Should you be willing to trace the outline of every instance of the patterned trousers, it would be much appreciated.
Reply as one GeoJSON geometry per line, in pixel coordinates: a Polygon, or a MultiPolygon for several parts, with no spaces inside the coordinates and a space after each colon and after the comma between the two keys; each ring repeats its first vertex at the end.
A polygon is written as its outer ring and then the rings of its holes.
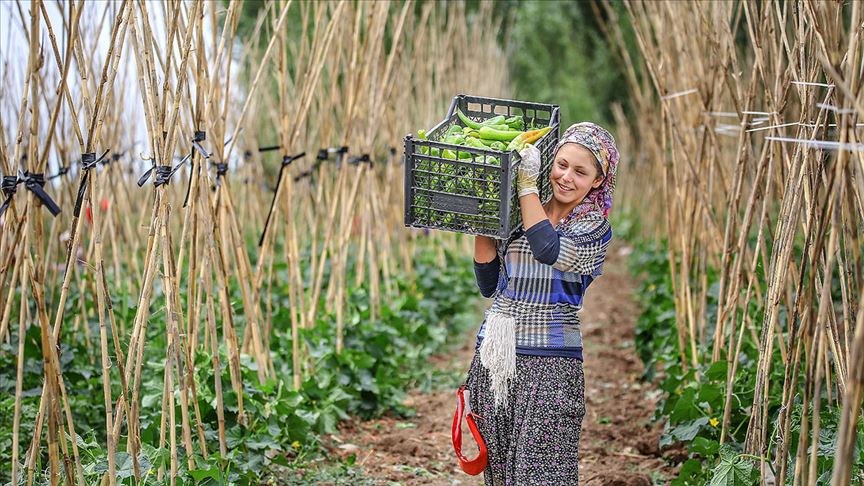
{"type": "Polygon", "coordinates": [[[466,381],[471,409],[481,417],[476,420],[488,451],[488,464],[484,472],[485,486],[530,486],[567,485],[578,486],[578,454],[580,433],[585,410],[583,364],[577,358],[517,355],[516,368],[516,380],[511,385],[507,404],[494,411],[493,395],[489,387],[488,371],[480,364],[479,352],[475,352],[466,381]]]}

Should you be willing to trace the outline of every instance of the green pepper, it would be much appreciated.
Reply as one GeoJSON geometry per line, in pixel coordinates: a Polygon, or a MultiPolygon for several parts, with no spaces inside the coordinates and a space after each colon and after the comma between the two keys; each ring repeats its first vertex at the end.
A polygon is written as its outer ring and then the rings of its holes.
{"type": "Polygon", "coordinates": [[[474,129],[480,129],[481,124],[472,120],[465,115],[457,107],[457,114],[461,121],[467,126],[474,129]]]}
{"type": "Polygon", "coordinates": [[[480,139],[470,136],[465,138],[465,145],[470,147],[475,148],[486,150],[487,147],[480,139]]]}
{"type": "Polygon", "coordinates": [[[451,135],[458,134],[462,132],[462,127],[459,127],[461,126],[453,124],[447,131],[445,135],[451,135]]]}
{"type": "Polygon", "coordinates": [[[518,115],[508,118],[503,122],[510,127],[510,129],[516,130],[520,130],[520,131],[525,129],[524,119],[518,115]]]}
{"type": "Polygon", "coordinates": [[[491,118],[485,120],[480,124],[486,126],[490,126],[502,124],[506,123],[505,118],[503,115],[498,115],[491,118]]]}
{"type": "Polygon", "coordinates": [[[504,142],[508,142],[520,135],[523,132],[519,131],[512,131],[498,130],[483,126],[478,130],[480,134],[481,138],[488,140],[495,140],[504,142]]]}
{"type": "Polygon", "coordinates": [[[504,123],[497,123],[499,124],[483,125],[486,127],[491,128],[497,130],[506,131],[510,131],[511,127],[508,125],[504,123]]]}
{"type": "Polygon", "coordinates": [[[446,136],[443,141],[445,143],[451,144],[458,145],[464,142],[465,136],[460,133],[458,134],[454,134],[446,136]]]}

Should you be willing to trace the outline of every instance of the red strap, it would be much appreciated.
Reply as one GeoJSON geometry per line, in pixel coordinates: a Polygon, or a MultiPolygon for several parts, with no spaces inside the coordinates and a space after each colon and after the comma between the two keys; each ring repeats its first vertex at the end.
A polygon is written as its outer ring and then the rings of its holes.
{"type": "Polygon", "coordinates": [[[479,452],[476,458],[470,460],[463,455],[461,450],[462,442],[462,434],[461,423],[464,413],[464,397],[463,392],[465,388],[464,385],[457,390],[457,407],[452,426],[452,440],[457,457],[463,470],[470,475],[475,475],[479,474],[486,468],[488,460],[487,449],[476,423],[473,417],[480,417],[472,412],[467,415],[466,419],[470,430],[474,439],[478,445],[479,452]]]}

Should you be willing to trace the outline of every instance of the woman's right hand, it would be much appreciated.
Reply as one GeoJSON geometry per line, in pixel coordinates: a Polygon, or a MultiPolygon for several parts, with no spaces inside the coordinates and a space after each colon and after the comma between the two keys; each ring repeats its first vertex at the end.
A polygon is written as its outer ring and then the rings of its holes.
{"type": "Polygon", "coordinates": [[[521,157],[517,175],[517,185],[518,195],[520,198],[528,194],[539,194],[538,183],[541,167],[541,155],[539,150],[533,144],[528,144],[518,153],[521,157]]]}

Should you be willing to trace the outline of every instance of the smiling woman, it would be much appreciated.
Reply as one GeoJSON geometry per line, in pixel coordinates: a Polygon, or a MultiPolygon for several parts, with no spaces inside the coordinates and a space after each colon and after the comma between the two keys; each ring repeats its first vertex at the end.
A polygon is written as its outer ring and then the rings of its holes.
{"type": "Polygon", "coordinates": [[[488,451],[488,465],[484,473],[486,485],[512,484],[529,485],[561,484],[578,485],[578,446],[585,409],[580,313],[586,288],[599,276],[611,235],[608,217],[619,155],[611,134],[593,123],[578,123],[569,128],[556,146],[550,177],[553,193],[546,205],[541,204],[537,188],[541,164],[539,151],[531,145],[522,150],[517,183],[524,228],[504,243],[478,236],[475,242],[475,273],[482,295],[495,297],[477,336],[478,346],[466,379],[471,408],[479,414],[479,427],[488,451]]]}
{"type": "MultiPolygon", "coordinates": [[[[590,190],[598,188],[602,183],[604,179],[601,167],[594,155],[586,147],[573,143],[569,143],[564,145],[559,149],[549,175],[552,186],[554,198],[550,199],[544,207],[549,215],[551,221],[562,220],[553,216],[559,214],[563,216],[569,213],[571,209],[584,199],[590,190]]],[[[553,226],[557,226],[556,222],[553,226]]]]}

